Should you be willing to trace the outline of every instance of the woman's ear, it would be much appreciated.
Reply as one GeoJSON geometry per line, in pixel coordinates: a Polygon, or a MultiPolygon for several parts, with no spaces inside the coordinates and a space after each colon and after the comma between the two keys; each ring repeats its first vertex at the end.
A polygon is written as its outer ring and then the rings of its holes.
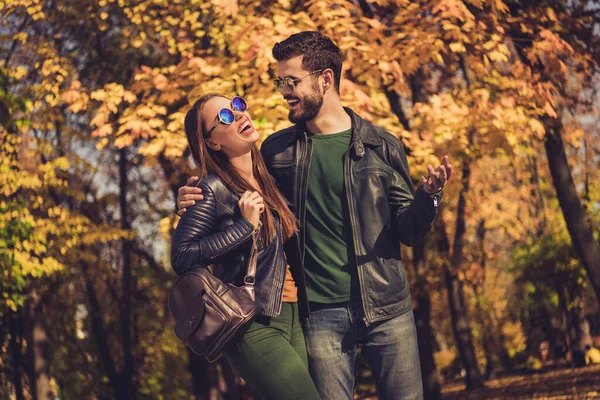
{"type": "Polygon", "coordinates": [[[221,147],[221,145],[215,142],[211,139],[207,139],[206,142],[207,146],[211,149],[215,151],[220,151],[221,147]]]}

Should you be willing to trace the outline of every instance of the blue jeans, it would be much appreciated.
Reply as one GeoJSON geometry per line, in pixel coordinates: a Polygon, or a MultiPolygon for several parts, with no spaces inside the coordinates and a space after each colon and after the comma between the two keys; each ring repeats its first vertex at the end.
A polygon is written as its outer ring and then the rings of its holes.
{"type": "Polygon", "coordinates": [[[322,399],[327,400],[353,399],[355,380],[356,358],[359,344],[363,344],[361,353],[372,371],[376,382],[379,400],[395,399],[423,399],[423,392],[416,329],[412,311],[391,319],[374,323],[366,326],[363,320],[364,315],[360,301],[352,301],[343,303],[329,304],[311,303],[309,326],[304,330],[308,354],[309,370],[322,399]]]}

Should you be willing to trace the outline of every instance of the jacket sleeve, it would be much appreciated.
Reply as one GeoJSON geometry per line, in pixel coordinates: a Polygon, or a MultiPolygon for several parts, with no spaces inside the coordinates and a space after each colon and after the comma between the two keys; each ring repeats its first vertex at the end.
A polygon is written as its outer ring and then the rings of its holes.
{"type": "Polygon", "coordinates": [[[391,165],[393,169],[393,175],[391,184],[389,190],[389,201],[393,228],[399,238],[400,242],[410,247],[414,242],[415,237],[423,237],[428,233],[432,226],[436,216],[437,209],[434,205],[433,199],[420,187],[415,191],[410,175],[407,159],[403,145],[399,139],[395,139],[398,141],[389,147],[389,156],[391,165]]]}
{"type": "Polygon", "coordinates": [[[205,181],[201,181],[199,186],[202,190],[204,196],[203,200],[195,202],[194,206],[188,208],[181,218],[173,236],[171,252],[171,259],[172,267],[177,274],[181,275],[193,268],[207,266],[217,257],[235,248],[250,238],[254,227],[249,221],[241,217],[223,231],[214,231],[217,224],[217,202],[213,191],[205,181]]]}

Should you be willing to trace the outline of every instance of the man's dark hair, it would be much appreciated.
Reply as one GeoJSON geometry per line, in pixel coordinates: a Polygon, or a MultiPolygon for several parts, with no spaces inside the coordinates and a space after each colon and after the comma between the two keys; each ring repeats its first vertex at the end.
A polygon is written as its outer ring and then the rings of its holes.
{"type": "Polygon", "coordinates": [[[316,31],[304,31],[290,36],[283,41],[275,44],[273,48],[273,56],[278,61],[284,61],[297,56],[302,56],[302,67],[311,72],[319,70],[332,69],[334,74],[334,87],[339,94],[342,65],[342,59],[339,48],[333,42],[330,38],[316,31]]]}

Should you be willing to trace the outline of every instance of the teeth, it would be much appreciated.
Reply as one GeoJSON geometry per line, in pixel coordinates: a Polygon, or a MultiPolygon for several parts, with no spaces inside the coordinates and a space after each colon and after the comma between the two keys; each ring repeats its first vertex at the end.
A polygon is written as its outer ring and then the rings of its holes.
{"type": "Polygon", "coordinates": [[[248,121],[247,121],[243,123],[240,128],[239,133],[243,132],[246,128],[250,126],[250,122],[248,121]]]}

